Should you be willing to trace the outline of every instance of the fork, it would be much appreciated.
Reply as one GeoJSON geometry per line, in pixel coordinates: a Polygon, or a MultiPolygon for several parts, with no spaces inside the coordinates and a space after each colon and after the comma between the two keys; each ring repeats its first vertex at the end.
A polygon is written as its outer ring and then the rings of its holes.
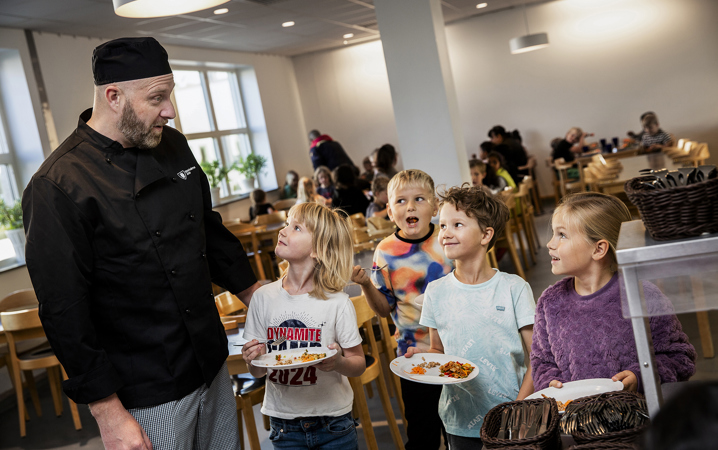
{"type": "MultiPolygon", "coordinates": [[[[277,339],[270,343],[269,344],[269,340],[258,341],[259,343],[266,344],[272,346],[276,346],[280,345],[286,341],[286,337],[281,337],[277,339]]],[[[234,346],[240,346],[240,347],[246,344],[247,343],[242,343],[244,344],[234,344],[234,346]]]]}
{"type": "Polygon", "coordinates": [[[384,265],[385,266],[374,268],[375,267],[367,268],[362,268],[363,270],[368,271],[378,271],[382,270],[388,266],[388,263],[384,265]]]}

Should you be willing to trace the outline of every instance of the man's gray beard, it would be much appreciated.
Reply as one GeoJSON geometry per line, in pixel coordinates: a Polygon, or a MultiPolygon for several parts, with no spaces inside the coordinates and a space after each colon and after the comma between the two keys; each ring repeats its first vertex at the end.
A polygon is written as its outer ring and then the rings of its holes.
{"type": "Polygon", "coordinates": [[[161,140],[162,135],[153,134],[153,126],[147,127],[141,122],[129,102],[124,105],[120,119],[117,125],[118,129],[132,146],[142,149],[149,149],[157,147],[161,140]]]}

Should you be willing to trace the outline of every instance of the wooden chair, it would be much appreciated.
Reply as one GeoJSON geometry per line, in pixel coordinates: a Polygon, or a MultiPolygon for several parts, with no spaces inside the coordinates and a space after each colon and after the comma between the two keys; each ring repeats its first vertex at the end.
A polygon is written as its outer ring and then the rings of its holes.
{"type": "Polygon", "coordinates": [[[225,326],[225,330],[229,329],[238,328],[237,324],[246,322],[247,307],[239,298],[227,291],[225,291],[215,296],[215,303],[222,321],[225,326]]]}
{"type": "Polygon", "coordinates": [[[559,186],[561,197],[564,197],[568,193],[572,191],[580,192],[584,186],[584,181],[580,178],[573,178],[568,176],[568,170],[575,167],[573,164],[564,162],[561,157],[554,162],[554,169],[557,170],[559,186]]]}
{"type": "Polygon", "coordinates": [[[243,232],[249,231],[255,229],[255,227],[252,223],[241,222],[240,219],[231,219],[223,221],[223,225],[231,232],[236,235],[243,232]]]}
{"type": "MultiPolygon", "coordinates": [[[[42,369],[46,369],[57,417],[62,414],[62,406],[60,374],[66,381],[68,377],[49,345],[23,354],[19,354],[16,347],[19,342],[45,336],[39,316],[37,307],[32,309],[0,313],[0,320],[5,330],[12,364],[14,384],[17,398],[21,437],[26,436],[26,410],[23,398],[23,392],[20,371],[28,371],[42,369]]],[[[82,427],[77,407],[72,400],[68,399],[75,429],[79,431],[82,427]]]]}
{"type": "Polygon", "coordinates": [[[374,238],[369,233],[366,220],[363,213],[355,213],[349,217],[352,228],[352,237],[355,254],[365,250],[373,250],[375,246],[374,238]]]}
{"type": "MultiPolygon", "coordinates": [[[[256,426],[257,427],[253,410],[253,406],[263,402],[265,392],[266,376],[261,378],[254,378],[250,373],[242,373],[240,374],[230,374],[230,378],[234,392],[237,411],[237,419],[240,439],[240,443],[244,446],[243,429],[244,429],[243,422],[246,427],[250,450],[261,450],[256,426]]],[[[265,430],[270,430],[269,417],[262,415],[265,430]]]]}
{"type": "Polygon", "coordinates": [[[284,223],[287,219],[287,211],[278,211],[276,212],[257,216],[254,221],[253,224],[257,226],[268,225],[278,223],[284,223]]]}
{"type": "MultiPolygon", "coordinates": [[[[538,252],[539,244],[534,221],[534,209],[531,200],[530,190],[532,185],[532,181],[530,177],[526,176],[518,187],[518,192],[514,197],[516,205],[514,209],[514,218],[517,232],[523,232],[527,245],[532,263],[536,264],[535,256],[538,252]]],[[[529,261],[524,260],[527,266],[529,261]]]]}
{"type": "MultiPolygon", "coordinates": [[[[516,243],[514,240],[513,236],[515,232],[513,220],[509,220],[506,225],[503,235],[497,237],[496,244],[497,245],[501,244],[504,248],[506,248],[516,269],[516,274],[525,280],[526,280],[526,276],[520,261],[516,248],[516,243]]],[[[515,203],[514,194],[512,188],[508,188],[498,194],[503,201],[509,206],[510,210],[515,203]]]]}
{"type": "Polygon", "coordinates": [[[370,217],[366,219],[367,233],[371,238],[377,240],[382,239],[394,233],[396,229],[396,225],[392,222],[388,220],[384,219],[380,217],[370,217]]]}
{"type": "Polygon", "coordinates": [[[673,158],[674,162],[689,166],[697,167],[704,164],[706,160],[710,158],[710,155],[707,143],[693,143],[685,154],[673,158]]]}
{"type": "Polygon", "coordinates": [[[407,421],[405,415],[405,411],[400,381],[399,377],[392,372],[389,366],[390,362],[395,358],[397,353],[398,343],[394,337],[390,330],[388,318],[376,316],[379,320],[380,336],[380,351],[385,355],[385,359],[382,363],[382,369],[384,373],[391,380],[390,389],[392,386],[396,396],[405,430],[407,429],[407,421]]]}
{"type": "Polygon", "coordinates": [[[272,206],[272,208],[276,211],[287,211],[296,204],[297,198],[292,198],[294,199],[284,199],[276,201],[272,206]]]}
{"type": "Polygon", "coordinates": [[[540,200],[540,195],[537,181],[536,180],[536,169],[537,161],[535,156],[529,155],[527,164],[518,168],[520,170],[524,170],[528,171],[528,175],[532,181],[531,193],[531,197],[534,208],[537,214],[542,214],[542,206],[540,200]]]}
{"type": "Polygon", "coordinates": [[[404,446],[392,408],[378,355],[379,351],[373,330],[372,321],[375,315],[369,306],[364,295],[352,298],[357,317],[358,326],[363,329],[364,335],[368,342],[370,354],[365,355],[367,368],[361,376],[349,378],[354,394],[354,406],[359,416],[368,449],[374,450],[378,449],[363,387],[373,381],[377,381],[380,398],[392,437],[397,449],[403,449],[404,446]]]}
{"type": "Polygon", "coordinates": [[[256,241],[257,247],[261,260],[268,270],[270,276],[269,280],[273,281],[278,278],[278,274],[275,270],[275,266],[277,262],[277,258],[274,252],[278,242],[278,236],[280,229],[275,229],[271,230],[262,230],[256,231],[256,241]]]}
{"type": "MultiPolygon", "coordinates": [[[[0,300],[0,312],[4,312],[13,310],[37,308],[38,302],[35,293],[33,289],[23,289],[11,293],[0,300]]],[[[26,382],[23,387],[27,387],[30,392],[32,402],[37,416],[41,418],[42,414],[41,407],[32,370],[22,371],[25,376],[26,382]]],[[[0,335],[0,368],[7,366],[11,382],[15,389],[15,380],[13,376],[13,366],[9,351],[6,345],[6,338],[0,335]]],[[[17,349],[20,354],[32,351],[47,344],[47,340],[44,336],[36,339],[24,341],[18,344],[17,349]]],[[[29,420],[29,415],[26,408],[26,419],[29,420]]]]}

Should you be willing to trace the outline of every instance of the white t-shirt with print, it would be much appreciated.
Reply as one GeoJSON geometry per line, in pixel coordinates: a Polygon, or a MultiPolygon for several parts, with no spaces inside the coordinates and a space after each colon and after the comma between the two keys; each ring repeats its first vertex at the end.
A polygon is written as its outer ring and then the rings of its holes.
{"type": "Polygon", "coordinates": [[[473,380],[459,384],[444,385],[439,404],[439,413],[447,432],[453,435],[467,437],[479,437],[483,418],[490,409],[499,404],[516,399],[526,371],[525,354],[519,329],[534,323],[535,303],[530,285],[518,276],[497,271],[487,282],[475,285],[465,284],[456,279],[454,272],[429,284],[425,292],[422,314],[420,324],[437,330],[443,345],[445,354],[468,359],[478,367],[479,373],[473,380]]]}
{"type": "MultiPolygon", "coordinates": [[[[259,288],[253,295],[248,312],[244,332],[244,339],[273,340],[286,335],[287,341],[279,346],[279,350],[298,348],[326,346],[335,342],[343,348],[350,348],[362,343],[358,330],[356,313],[348,295],[342,292],[329,295],[327,300],[318,299],[307,294],[291,295],[282,288],[282,279],[259,288]]],[[[345,414],[352,409],[353,395],[348,378],[334,371],[326,372],[318,370],[314,366],[277,370],[268,369],[264,401],[261,410],[263,414],[277,418],[294,419],[299,417],[338,416],[345,414]]]]}

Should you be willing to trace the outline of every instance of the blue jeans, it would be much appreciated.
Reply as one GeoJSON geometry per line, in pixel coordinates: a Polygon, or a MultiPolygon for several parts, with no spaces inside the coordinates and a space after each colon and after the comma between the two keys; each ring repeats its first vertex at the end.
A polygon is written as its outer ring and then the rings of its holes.
{"type": "Polygon", "coordinates": [[[335,450],[349,450],[358,449],[358,440],[354,420],[350,413],[336,417],[323,416],[289,420],[270,417],[271,430],[269,438],[275,449],[312,449],[335,450]]]}

